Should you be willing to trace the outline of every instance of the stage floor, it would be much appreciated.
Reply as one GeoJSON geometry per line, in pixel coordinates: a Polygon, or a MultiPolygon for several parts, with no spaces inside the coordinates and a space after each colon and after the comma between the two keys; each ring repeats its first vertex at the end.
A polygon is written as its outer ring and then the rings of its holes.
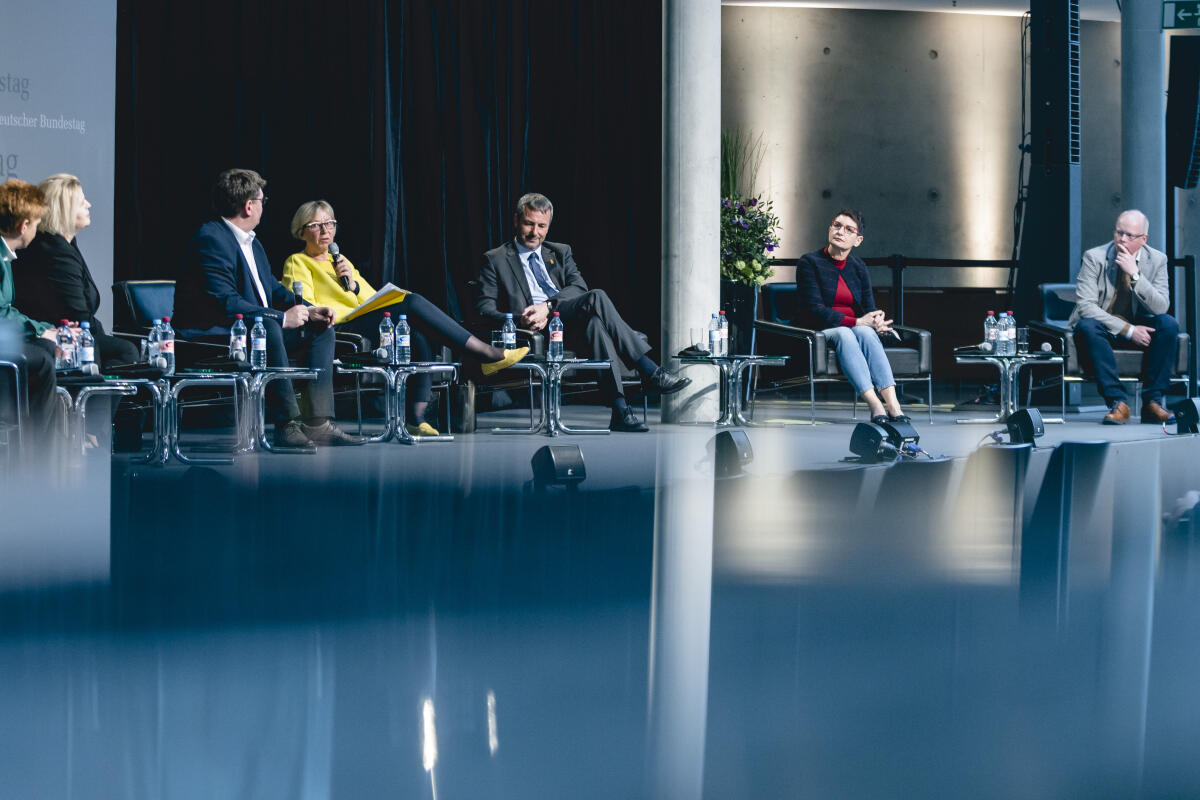
{"type": "MultiPolygon", "coordinates": [[[[75,470],[41,479],[13,475],[2,491],[10,525],[0,540],[0,786],[12,797],[166,798],[561,797],[583,798],[970,797],[994,798],[1199,796],[1200,689],[1200,545],[1192,519],[1200,492],[1200,436],[1173,437],[1150,425],[1100,426],[1098,413],[1047,428],[1036,449],[977,446],[995,424],[960,425],[950,410],[913,416],[924,449],[945,459],[866,467],[844,463],[853,426],[848,407],[823,407],[811,426],[806,403],[760,403],[757,418],[779,426],[745,429],[754,454],[742,477],[714,480],[711,426],[660,426],[653,408],[651,433],[559,437],[490,435],[486,426],[520,422],[522,410],[480,415],[480,432],[450,442],[321,449],[315,456],[255,454],[230,467],[142,466],[126,455],[90,458],[75,470]],[[588,475],[575,490],[536,484],[529,459],[547,445],[579,445],[588,475]],[[91,513],[101,479],[112,511],[103,521],[91,513]]],[[[606,409],[570,405],[568,419],[603,425],[606,409]]]]}

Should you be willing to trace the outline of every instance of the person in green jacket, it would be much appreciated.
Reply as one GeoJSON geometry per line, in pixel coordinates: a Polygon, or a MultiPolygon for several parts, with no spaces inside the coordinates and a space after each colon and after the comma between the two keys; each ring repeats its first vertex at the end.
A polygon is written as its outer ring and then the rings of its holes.
{"type": "MultiPolygon", "coordinates": [[[[18,179],[9,179],[0,185],[0,361],[12,361],[23,365],[28,389],[29,413],[32,424],[33,441],[48,434],[52,423],[56,388],[55,373],[56,329],[52,323],[31,319],[13,306],[14,290],[12,263],[17,257],[16,251],[23,249],[35,238],[38,225],[47,208],[44,195],[37,187],[18,179]]],[[[11,417],[14,397],[12,370],[0,369],[0,416],[11,417]]]]}

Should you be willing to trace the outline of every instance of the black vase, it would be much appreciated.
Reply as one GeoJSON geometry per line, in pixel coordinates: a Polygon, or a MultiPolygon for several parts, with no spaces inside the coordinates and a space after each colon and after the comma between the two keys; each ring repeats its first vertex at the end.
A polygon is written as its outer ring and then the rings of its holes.
{"type": "Polygon", "coordinates": [[[721,307],[725,312],[729,326],[729,353],[741,355],[753,352],[754,338],[753,323],[757,316],[758,294],[758,285],[747,285],[737,281],[721,279],[721,307]]]}

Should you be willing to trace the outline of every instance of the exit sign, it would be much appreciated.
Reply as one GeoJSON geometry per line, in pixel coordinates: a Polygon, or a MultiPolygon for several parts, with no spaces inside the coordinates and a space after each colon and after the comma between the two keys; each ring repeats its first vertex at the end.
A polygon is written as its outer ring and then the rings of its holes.
{"type": "Polygon", "coordinates": [[[1171,29],[1200,28],[1200,0],[1188,0],[1181,2],[1163,2],[1163,29],[1171,29]]]}

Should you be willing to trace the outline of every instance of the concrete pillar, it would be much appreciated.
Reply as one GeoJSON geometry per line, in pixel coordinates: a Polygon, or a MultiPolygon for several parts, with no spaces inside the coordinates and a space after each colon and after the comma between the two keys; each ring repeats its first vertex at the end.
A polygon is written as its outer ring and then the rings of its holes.
{"type": "Polygon", "coordinates": [[[651,609],[647,735],[647,783],[645,796],[667,800],[698,800],[702,797],[706,735],[714,532],[714,455],[709,444],[713,432],[693,428],[659,439],[657,459],[653,570],[651,609]]]}
{"type": "MultiPolygon", "coordinates": [[[[661,355],[664,363],[670,365],[670,357],[689,344],[689,326],[701,326],[720,307],[719,226],[721,0],[663,0],[663,153],[663,238],[661,355]]],[[[662,415],[663,422],[713,421],[716,417],[718,401],[715,370],[705,367],[691,367],[689,373],[694,383],[680,393],[663,398],[662,415]]]]}
{"type": "Polygon", "coordinates": [[[1122,207],[1141,209],[1150,219],[1149,244],[1161,250],[1165,248],[1167,227],[1170,223],[1166,220],[1165,135],[1165,38],[1162,28],[1162,0],[1123,0],[1121,28],[1122,207]]]}

